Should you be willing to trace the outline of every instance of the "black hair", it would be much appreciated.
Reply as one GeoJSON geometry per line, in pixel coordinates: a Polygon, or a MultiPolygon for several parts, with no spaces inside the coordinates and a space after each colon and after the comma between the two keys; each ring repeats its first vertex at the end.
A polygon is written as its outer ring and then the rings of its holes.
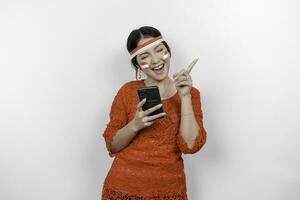
{"type": "MultiPolygon", "coordinates": [[[[128,52],[130,52],[137,47],[137,45],[141,39],[151,37],[156,37],[161,36],[161,35],[160,31],[153,27],[149,26],[143,26],[138,29],[133,30],[129,35],[127,41],[127,48],[128,52]]],[[[136,69],[139,67],[137,61],[136,56],[133,58],[132,58],[131,62],[136,69]]],[[[161,42],[164,44],[168,51],[171,57],[171,52],[169,47],[167,43],[165,41],[161,42]]]]}

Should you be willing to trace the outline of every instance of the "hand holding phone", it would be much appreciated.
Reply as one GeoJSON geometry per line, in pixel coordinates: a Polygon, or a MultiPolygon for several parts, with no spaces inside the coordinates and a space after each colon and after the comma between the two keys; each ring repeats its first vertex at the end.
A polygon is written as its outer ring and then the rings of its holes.
{"type": "Polygon", "coordinates": [[[163,110],[159,93],[158,88],[157,86],[146,87],[140,88],[138,90],[138,95],[141,101],[138,103],[137,107],[137,111],[135,116],[132,122],[133,122],[133,126],[136,132],[146,127],[150,126],[154,123],[156,119],[161,118],[163,118],[166,114],[163,110]],[[154,88],[152,87],[156,87],[156,89],[154,88]]]}
{"type": "MultiPolygon", "coordinates": [[[[159,104],[161,104],[161,99],[158,87],[156,86],[149,86],[145,87],[142,87],[137,90],[140,101],[146,98],[146,102],[143,104],[142,109],[144,111],[159,104]]],[[[163,111],[163,107],[162,107],[157,110],[156,110],[148,115],[149,116],[150,116],[164,112],[163,111]]]]}

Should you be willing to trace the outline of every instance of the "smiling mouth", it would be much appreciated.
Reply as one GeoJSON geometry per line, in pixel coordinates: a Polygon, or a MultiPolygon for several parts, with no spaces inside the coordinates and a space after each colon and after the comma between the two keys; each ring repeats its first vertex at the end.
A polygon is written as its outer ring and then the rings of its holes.
{"type": "Polygon", "coordinates": [[[165,64],[164,63],[160,65],[156,67],[155,67],[151,69],[155,72],[154,73],[159,75],[163,74],[165,70],[164,70],[165,68],[165,64]]]}
{"type": "Polygon", "coordinates": [[[157,71],[162,70],[160,69],[164,68],[164,64],[162,64],[156,67],[152,68],[152,70],[157,71]]]}

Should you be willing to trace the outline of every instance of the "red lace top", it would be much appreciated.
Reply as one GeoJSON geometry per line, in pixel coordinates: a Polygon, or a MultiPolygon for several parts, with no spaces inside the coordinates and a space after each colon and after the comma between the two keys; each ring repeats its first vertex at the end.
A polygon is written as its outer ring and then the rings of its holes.
{"type": "Polygon", "coordinates": [[[189,148],[182,137],[179,127],[180,123],[181,103],[178,93],[170,98],[162,100],[163,108],[166,114],[163,118],[159,119],[152,125],[141,130],[135,137],[127,147],[112,155],[111,148],[112,137],[116,134],[117,130],[125,126],[135,115],[138,102],[137,88],[145,86],[144,80],[126,82],[117,93],[113,101],[110,113],[110,120],[103,134],[109,155],[114,158],[112,165],[104,181],[102,193],[102,200],[113,200],[117,199],[128,200],[159,200],[163,199],[174,200],[187,200],[186,184],[183,159],[181,158],[182,153],[191,154],[199,151],[206,141],[206,132],[203,126],[200,97],[200,93],[196,88],[192,87],[191,92],[193,109],[200,128],[199,136],[197,136],[193,147],[189,148]]]}

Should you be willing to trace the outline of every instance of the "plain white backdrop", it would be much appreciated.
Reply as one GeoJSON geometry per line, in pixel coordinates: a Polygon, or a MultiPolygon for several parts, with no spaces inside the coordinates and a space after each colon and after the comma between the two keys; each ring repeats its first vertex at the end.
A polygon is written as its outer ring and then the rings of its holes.
{"type": "Polygon", "coordinates": [[[0,200],[95,200],[100,198],[103,181],[110,167],[112,160],[108,155],[102,135],[108,121],[108,116],[113,98],[122,84],[135,79],[134,72],[130,65],[126,44],[128,34],[134,29],[144,25],[154,26],[160,30],[171,48],[172,54],[170,75],[185,67],[196,57],[201,58],[191,73],[194,84],[201,92],[202,107],[204,116],[204,124],[207,131],[207,143],[197,154],[183,155],[187,179],[188,195],[190,200],[300,200],[300,62],[299,19],[300,3],[295,0],[259,0],[245,1],[237,0],[145,1],[141,0],[121,1],[63,0],[41,1],[17,1],[0,0],[0,170],[0,200]]]}

